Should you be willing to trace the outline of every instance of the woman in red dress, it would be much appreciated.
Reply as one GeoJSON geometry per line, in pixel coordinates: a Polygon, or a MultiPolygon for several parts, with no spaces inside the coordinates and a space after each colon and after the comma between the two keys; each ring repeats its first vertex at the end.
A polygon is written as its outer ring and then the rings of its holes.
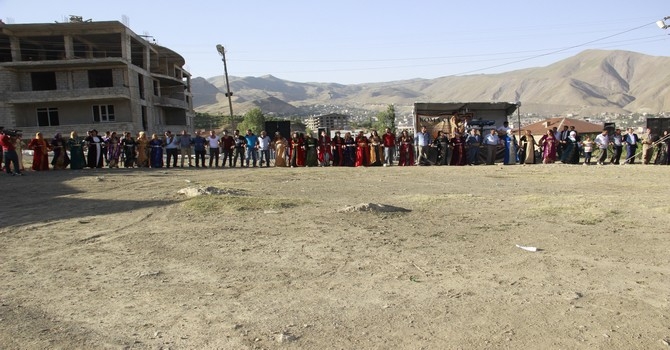
{"type": "Polygon", "coordinates": [[[322,130],[318,140],[318,158],[320,166],[329,166],[331,161],[332,156],[331,149],[331,139],[325,130],[322,130]]]}
{"type": "Polygon", "coordinates": [[[47,142],[43,139],[42,133],[38,132],[33,140],[32,139],[28,145],[29,149],[33,150],[33,160],[32,169],[36,171],[42,171],[49,170],[49,163],[48,158],[49,146],[47,142]]]}
{"type": "Polygon", "coordinates": [[[400,137],[397,142],[399,149],[399,166],[414,166],[414,151],[413,147],[414,141],[408,134],[407,130],[403,130],[400,137]]]}
{"type": "Polygon", "coordinates": [[[462,166],[467,164],[467,158],[465,148],[465,141],[458,132],[454,132],[454,137],[450,140],[453,148],[452,153],[451,165],[455,165],[462,166]]]}
{"type": "Polygon", "coordinates": [[[303,141],[298,132],[294,132],[290,141],[289,142],[289,158],[291,167],[300,167],[304,166],[305,152],[303,141]]]}
{"type": "Polygon", "coordinates": [[[361,130],[356,138],[357,151],[356,154],[356,160],[355,167],[362,166],[370,166],[370,151],[368,138],[364,136],[363,130],[362,132],[361,130]]]}

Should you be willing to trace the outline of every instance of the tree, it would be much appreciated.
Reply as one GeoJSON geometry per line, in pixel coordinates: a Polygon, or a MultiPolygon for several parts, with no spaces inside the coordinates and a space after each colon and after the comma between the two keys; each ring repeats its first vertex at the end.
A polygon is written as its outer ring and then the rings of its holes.
{"type": "Polygon", "coordinates": [[[382,132],[386,128],[390,128],[391,130],[395,130],[395,119],[396,117],[394,105],[390,104],[387,108],[387,110],[383,112],[379,112],[376,116],[378,121],[373,125],[378,131],[382,132]]]}
{"type": "Polygon", "coordinates": [[[194,127],[197,129],[203,129],[210,130],[219,128],[223,122],[223,116],[217,116],[211,115],[207,113],[196,113],[194,120],[194,127]]]}
{"type": "Polygon", "coordinates": [[[244,133],[247,129],[251,129],[254,133],[260,133],[265,127],[265,116],[260,108],[254,108],[245,113],[243,117],[243,121],[237,126],[241,133],[244,133]]]}

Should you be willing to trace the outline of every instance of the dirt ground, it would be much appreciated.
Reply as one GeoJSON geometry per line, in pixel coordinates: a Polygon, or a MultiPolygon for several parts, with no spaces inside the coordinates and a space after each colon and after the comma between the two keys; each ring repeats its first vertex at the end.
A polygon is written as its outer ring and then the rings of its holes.
{"type": "Polygon", "coordinates": [[[194,169],[131,169],[31,172],[22,177],[0,176],[2,204],[0,218],[0,349],[600,349],[670,349],[670,203],[666,181],[670,167],[634,165],[617,166],[499,165],[470,167],[194,169]],[[408,212],[339,211],[364,202],[405,208],[408,212]],[[221,193],[188,198],[177,191],[196,186],[217,188],[221,193]],[[536,252],[522,250],[515,245],[538,247],[536,252]]]}

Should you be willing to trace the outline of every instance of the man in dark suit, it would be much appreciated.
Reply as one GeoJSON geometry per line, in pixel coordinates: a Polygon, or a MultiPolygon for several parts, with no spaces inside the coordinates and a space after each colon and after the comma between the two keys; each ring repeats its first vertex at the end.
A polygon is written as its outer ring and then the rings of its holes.
{"type": "Polygon", "coordinates": [[[567,140],[569,136],[569,126],[565,125],[560,133],[560,137],[556,137],[559,143],[557,150],[559,158],[559,160],[562,155],[563,150],[567,145],[567,140]]]}
{"type": "Polygon", "coordinates": [[[627,133],[624,138],[624,142],[626,146],[627,153],[627,157],[625,163],[634,164],[637,147],[637,142],[639,141],[639,137],[633,132],[633,128],[628,128],[627,133]]]}

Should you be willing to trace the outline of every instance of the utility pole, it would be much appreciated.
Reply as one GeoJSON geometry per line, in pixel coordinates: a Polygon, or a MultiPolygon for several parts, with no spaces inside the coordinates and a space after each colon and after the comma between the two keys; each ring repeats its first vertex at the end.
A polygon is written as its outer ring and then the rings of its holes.
{"type": "Polygon", "coordinates": [[[226,59],[225,54],[225,48],[221,45],[219,44],[216,46],[217,50],[222,57],[222,59],[224,67],[224,73],[226,85],[226,91],[225,96],[228,98],[229,104],[231,122],[232,124],[233,116],[232,98],[233,93],[230,90],[230,88],[228,76],[226,59]]]}
{"type": "Polygon", "coordinates": [[[519,101],[516,102],[517,108],[518,127],[519,141],[522,136],[521,127],[521,118],[520,114],[521,102],[519,101]]]}

